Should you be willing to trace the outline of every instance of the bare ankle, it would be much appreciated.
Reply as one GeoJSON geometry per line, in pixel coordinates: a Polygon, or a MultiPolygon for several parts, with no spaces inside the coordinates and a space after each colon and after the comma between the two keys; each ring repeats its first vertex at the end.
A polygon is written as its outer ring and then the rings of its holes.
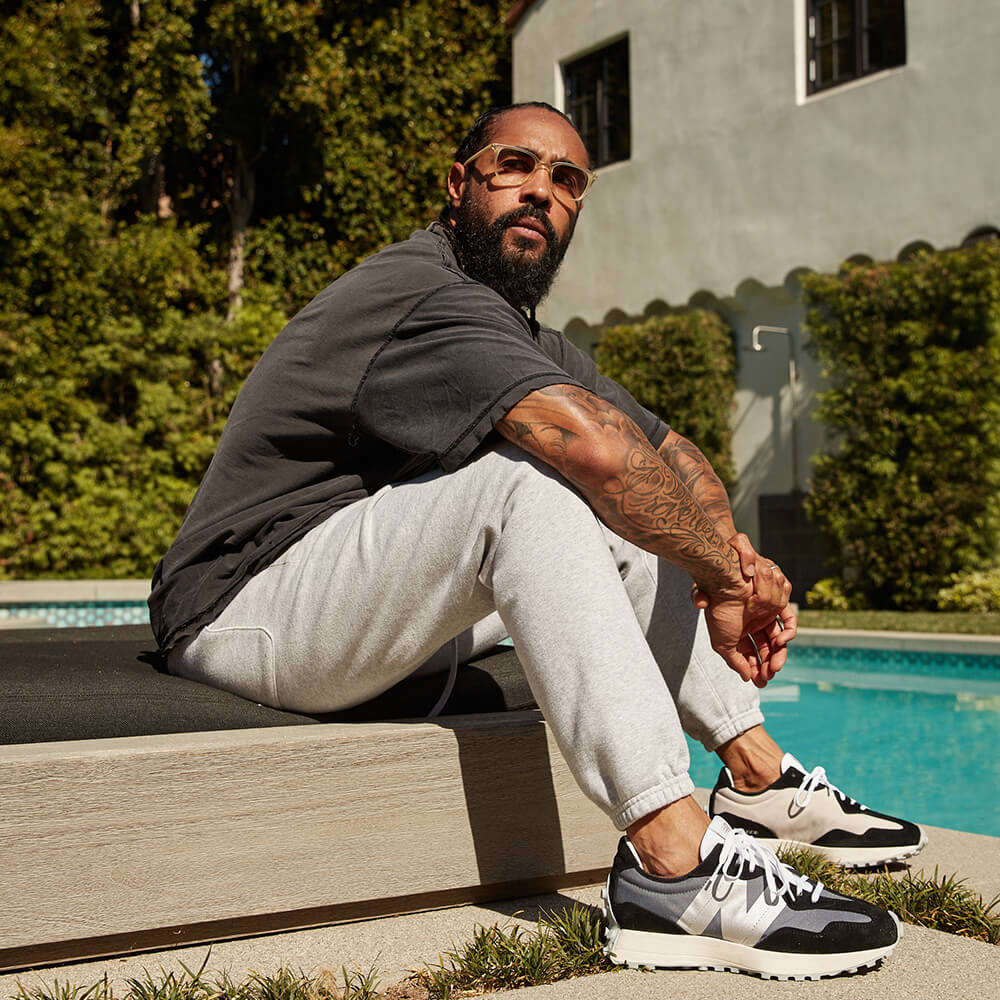
{"type": "Polygon", "coordinates": [[[781,762],[783,755],[781,749],[762,726],[757,725],[716,748],[716,752],[731,773],[735,789],[745,792],[758,792],[768,787],[781,777],[781,762]]]}
{"type": "Polygon", "coordinates": [[[629,826],[627,832],[630,840],[647,872],[665,877],[677,877],[687,874],[700,863],[699,847],[710,820],[692,797],[687,796],[642,818],[629,826]]]}

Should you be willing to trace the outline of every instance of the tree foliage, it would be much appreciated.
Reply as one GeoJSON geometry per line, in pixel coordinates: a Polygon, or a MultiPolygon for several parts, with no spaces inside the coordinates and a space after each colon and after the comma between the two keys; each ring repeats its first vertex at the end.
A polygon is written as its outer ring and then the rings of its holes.
{"type": "Polygon", "coordinates": [[[502,0],[344,0],[335,4],[281,0],[6,0],[0,22],[0,415],[0,576],[146,576],[173,536],[210,458],[232,399],[256,358],[289,316],[344,270],[378,247],[425,224],[437,213],[451,152],[475,114],[504,97],[502,0]]]}
{"type": "Polygon", "coordinates": [[[911,262],[847,267],[840,275],[810,275],[803,278],[811,341],[832,387],[821,395],[818,416],[832,433],[833,450],[816,458],[806,509],[839,556],[847,599],[876,608],[935,608],[938,591],[951,582],[952,574],[984,568],[994,562],[1000,537],[1000,397],[1000,245],[995,243],[921,256],[911,262]]]}
{"type": "Polygon", "coordinates": [[[732,437],[730,418],[733,409],[736,385],[736,365],[733,332],[717,313],[698,309],[677,309],[666,315],[653,317],[639,322],[610,327],[603,331],[595,353],[596,362],[602,373],[618,381],[642,404],[699,447],[728,488],[736,482],[731,450],[732,437]]]}

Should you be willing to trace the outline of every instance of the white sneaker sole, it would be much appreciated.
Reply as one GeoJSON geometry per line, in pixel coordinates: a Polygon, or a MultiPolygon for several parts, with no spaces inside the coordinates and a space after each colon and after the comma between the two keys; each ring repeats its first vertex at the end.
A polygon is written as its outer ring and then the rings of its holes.
{"type": "Polygon", "coordinates": [[[607,944],[603,951],[612,963],[630,968],[679,968],[750,973],[765,979],[788,980],[813,980],[856,972],[876,965],[892,953],[902,936],[902,929],[896,915],[891,913],[899,931],[896,942],[891,945],[862,951],[832,954],[801,954],[769,951],[705,936],[648,932],[620,929],[605,896],[604,905],[607,944]]]}
{"type": "Polygon", "coordinates": [[[903,860],[919,853],[927,843],[927,835],[921,830],[921,838],[918,844],[898,847],[875,847],[863,848],[829,847],[803,842],[757,837],[756,841],[774,851],[784,848],[807,850],[820,855],[832,862],[847,868],[868,868],[903,860]]]}

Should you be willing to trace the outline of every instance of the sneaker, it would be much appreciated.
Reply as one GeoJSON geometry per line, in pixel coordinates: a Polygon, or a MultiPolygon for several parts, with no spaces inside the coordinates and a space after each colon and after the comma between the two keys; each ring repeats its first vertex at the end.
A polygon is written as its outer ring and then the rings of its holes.
{"type": "Polygon", "coordinates": [[[776,849],[780,846],[810,849],[845,867],[860,868],[884,864],[913,856],[925,846],[927,838],[922,829],[913,823],[871,810],[848,796],[828,781],[824,768],[818,766],[808,773],[795,757],[786,753],[781,763],[782,777],[761,792],[747,793],[734,789],[731,773],[724,767],[711,794],[708,811],[710,816],[721,816],[731,825],[745,830],[765,846],[776,849]]]}
{"type": "Polygon", "coordinates": [[[674,879],[647,874],[627,837],[622,838],[603,896],[607,939],[605,953],[614,964],[636,967],[691,968],[746,972],[772,979],[816,979],[873,966],[890,954],[901,936],[897,917],[868,903],[838,895],[781,863],[773,853],[718,817],[713,819],[700,845],[701,862],[690,874],[674,879]]]}

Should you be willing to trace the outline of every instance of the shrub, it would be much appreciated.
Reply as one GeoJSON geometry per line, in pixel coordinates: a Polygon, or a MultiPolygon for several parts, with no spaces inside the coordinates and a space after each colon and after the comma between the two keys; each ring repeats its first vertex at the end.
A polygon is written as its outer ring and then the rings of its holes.
{"type": "Polygon", "coordinates": [[[643,405],[666,421],[676,431],[693,441],[704,453],[723,482],[730,488],[736,480],[732,461],[730,415],[734,407],[736,362],[733,335],[727,324],[714,312],[697,309],[675,311],[638,322],[609,327],[604,330],[595,352],[596,363],[601,372],[619,382],[643,405]]]}
{"type": "Polygon", "coordinates": [[[1000,531],[997,500],[1000,477],[1000,307],[1000,244],[982,244],[965,249],[922,255],[909,262],[848,267],[838,275],[807,275],[803,280],[811,341],[832,388],[821,394],[818,415],[832,433],[833,450],[814,459],[812,485],[805,507],[844,566],[845,593],[858,595],[875,608],[936,608],[938,591],[957,573],[993,563],[1000,531]]]}
{"type": "MultiPolygon", "coordinates": [[[[257,357],[284,323],[284,316],[271,306],[248,305],[229,323],[212,311],[188,314],[182,296],[172,296],[162,308],[152,309],[148,301],[119,310],[108,289],[97,280],[93,297],[108,296],[98,316],[31,318],[5,324],[0,313],[0,417],[6,432],[0,455],[0,578],[146,577],[173,538],[185,510],[212,455],[234,397],[257,357]]],[[[153,279],[129,283],[129,288],[157,289],[153,279]]]]}
{"type": "Polygon", "coordinates": [[[939,610],[944,611],[975,612],[983,613],[1000,612],[1000,567],[986,570],[953,575],[951,584],[939,590],[937,597],[939,610]]]}
{"type": "Polygon", "coordinates": [[[806,605],[811,610],[845,611],[864,610],[868,607],[860,595],[846,591],[842,580],[833,576],[819,580],[806,594],[806,605]]]}

